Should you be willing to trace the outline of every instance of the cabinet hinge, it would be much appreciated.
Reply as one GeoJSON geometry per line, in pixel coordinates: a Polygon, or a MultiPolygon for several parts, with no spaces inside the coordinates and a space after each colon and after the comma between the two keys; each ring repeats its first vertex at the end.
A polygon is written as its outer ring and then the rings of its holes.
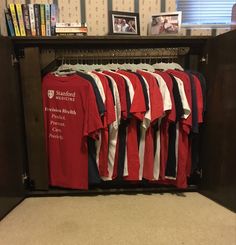
{"type": "Polygon", "coordinates": [[[206,54],[206,55],[202,57],[200,61],[201,63],[205,63],[207,66],[208,62],[208,54],[206,54]]]}
{"type": "Polygon", "coordinates": [[[201,168],[200,173],[200,178],[204,177],[203,176],[203,170],[201,168]]]}
{"type": "Polygon", "coordinates": [[[17,62],[19,62],[16,57],[12,54],[11,57],[11,62],[13,67],[16,66],[14,65],[19,63],[17,62]]]}
{"type": "Polygon", "coordinates": [[[28,177],[26,173],[23,173],[22,176],[22,183],[25,184],[27,183],[28,179],[28,177]]]}

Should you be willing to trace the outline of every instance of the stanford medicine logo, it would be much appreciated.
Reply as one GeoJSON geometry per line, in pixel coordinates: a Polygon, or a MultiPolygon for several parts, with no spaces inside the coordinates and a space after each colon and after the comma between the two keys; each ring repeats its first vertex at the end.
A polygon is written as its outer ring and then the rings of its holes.
{"type": "Polygon", "coordinates": [[[48,98],[51,99],[54,97],[54,90],[48,90],[47,95],[48,93],[48,98]]]}

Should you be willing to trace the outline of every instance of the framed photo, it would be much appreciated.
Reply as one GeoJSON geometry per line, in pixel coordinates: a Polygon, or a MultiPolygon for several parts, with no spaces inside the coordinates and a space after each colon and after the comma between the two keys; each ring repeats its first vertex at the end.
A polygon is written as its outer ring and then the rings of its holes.
{"type": "Polygon", "coordinates": [[[112,34],[125,35],[139,35],[140,33],[139,14],[137,13],[126,12],[110,11],[109,14],[109,34],[114,35],[112,34]]]}
{"type": "Polygon", "coordinates": [[[155,15],[152,16],[152,20],[149,26],[148,30],[148,34],[151,35],[176,35],[180,34],[181,23],[182,19],[182,12],[180,11],[176,12],[162,13],[155,15]]]}

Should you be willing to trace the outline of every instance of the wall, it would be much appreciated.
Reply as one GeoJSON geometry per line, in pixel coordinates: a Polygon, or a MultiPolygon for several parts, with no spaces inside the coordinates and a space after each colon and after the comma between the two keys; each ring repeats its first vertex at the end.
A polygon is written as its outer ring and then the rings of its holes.
{"type": "MultiPolygon", "coordinates": [[[[10,3],[57,3],[59,8],[59,22],[81,22],[86,21],[88,28],[88,35],[106,35],[108,32],[108,10],[120,11],[139,12],[140,16],[140,29],[141,35],[147,35],[147,25],[150,20],[151,15],[156,14],[162,12],[167,12],[176,11],[176,7],[175,0],[30,0],[0,0],[0,11],[1,21],[0,25],[2,34],[6,36],[6,28],[4,14],[4,8],[10,3]]],[[[194,29],[188,30],[182,29],[181,34],[184,35],[217,35],[228,31],[228,29],[194,29]]]]}

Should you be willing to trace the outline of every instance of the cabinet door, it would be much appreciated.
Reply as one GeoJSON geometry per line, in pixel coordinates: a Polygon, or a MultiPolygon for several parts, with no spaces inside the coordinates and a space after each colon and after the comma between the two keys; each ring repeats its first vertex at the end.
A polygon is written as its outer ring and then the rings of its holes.
{"type": "Polygon", "coordinates": [[[42,104],[41,83],[42,81],[41,74],[40,51],[38,47],[29,47],[24,49],[24,54],[22,58],[20,58],[20,65],[21,83],[23,99],[24,110],[25,124],[26,134],[27,152],[29,175],[31,182],[31,187],[36,190],[48,190],[48,167],[46,151],[45,142],[44,129],[43,108],[42,104]]]}
{"type": "Polygon", "coordinates": [[[5,215],[25,197],[24,188],[22,174],[23,176],[23,167],[26,161],[25,157],[26,155],[26,149],[24,139],[24,130],[20,88],[18,78],[17,66],[13,64],[12,59],[14,54],[9,38],[0,38],[0,66],[1,70],[0,81],[0,219],[5,215]]]}
{"type": "Polygon", "coordinates": [[[207,85],[208,89],[207,94],[207,111],[205,121],[206,121],[203,132],[201,155],[203,167],[203,189],[202,193],[216,201],[233,210],[236,211],[236,31],[232,31],[222,35],[218,36],[209,41],[208,50],[207,81],[207,85]]]}

